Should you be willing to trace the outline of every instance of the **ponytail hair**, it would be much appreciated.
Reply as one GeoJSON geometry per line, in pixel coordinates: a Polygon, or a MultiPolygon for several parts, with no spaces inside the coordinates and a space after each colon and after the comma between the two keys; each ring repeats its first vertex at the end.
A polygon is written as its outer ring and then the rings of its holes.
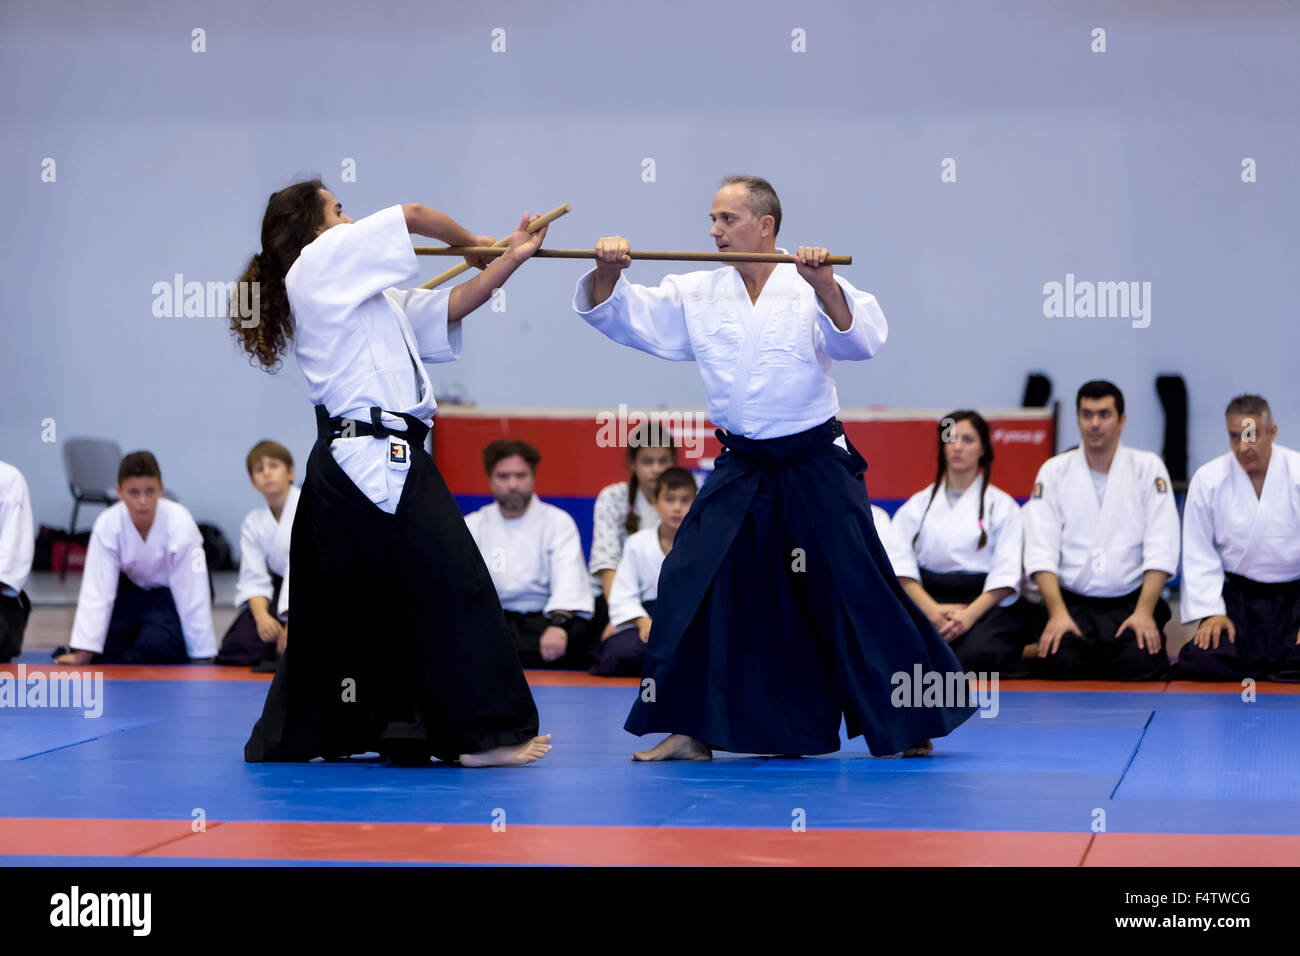
{"type": "Polygon", "coordinates": [[[261,250],[252,257],[239,281],[230,309],[231,330],[242,348],[250,357],[250,363],[274,373],[294,334],[293,323],[284,279],[305,246],[313,241],[325,224],[324,202],[320,195],[323,184],[318,178],[293,184],[271,195],[262,221],[261,250]],[[252,302],[252,315],[241,314],[240,297],[245,303],[252,302]],[[244,288],[252,290],[248,295],[241,292],[244,288]]]}
{"type": "Polygon", "coordinates": [[[981,444],[981,452],[978,462],[982,472],[979,511],[979,521],[980,535],[977,549],[983,549],[988,541],[988,535],[984,525],[985,495],[990,482],[991,468],[994,456],[989,427],[986,420],[975,410],[957,410],[944,417],[938,424],[938,466],[931,493],[917,531],[912,540],[912,547],[916,546],[926,515],[946,474],[947,465],[944,447],[950,440],[944,436],[961,421],[968,421],[978,434],[981,444]]]}
{"type": "MultiPolygon", "coordinates": [[[[637,474],[633,466],[640,448],[666,448],[670,450],[674,461],[676,461],[676,448],[673,438],[666,425],[661,422],[651,421],[637,426],[628,436],[628,462],[630,473],[628,484],[628,510],[625,519],[624,526],[628,534],[636,533],[640,528],[640,517],[636,511],[636,501],[639,485],[637,474]]],[[[651,495],[655,493],[655,488],[650,488],[651,495]]]]}

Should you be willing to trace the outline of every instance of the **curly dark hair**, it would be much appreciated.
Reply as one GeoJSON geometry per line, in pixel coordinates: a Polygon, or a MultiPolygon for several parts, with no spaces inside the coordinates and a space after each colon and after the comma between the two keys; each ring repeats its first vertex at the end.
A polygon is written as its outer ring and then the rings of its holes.
{"type": "Polygon", "coordinates": [[[325,223],[324,201],[320,195],[324,184],[318,178],[291,185],[270,195],[263,219],[261,233],[261,251],[253,256],[239,281],[252,290],[254,323],[247,325],[248,316],[240,314],[239,295],[232,295],[230,312],[231,328],[240,345],[250,356],[250,364],[259,365],[268,372],[276,371],[293,335],[293,321],[284,282],[287,273],[305,246],[314,240],[325,223]]]}

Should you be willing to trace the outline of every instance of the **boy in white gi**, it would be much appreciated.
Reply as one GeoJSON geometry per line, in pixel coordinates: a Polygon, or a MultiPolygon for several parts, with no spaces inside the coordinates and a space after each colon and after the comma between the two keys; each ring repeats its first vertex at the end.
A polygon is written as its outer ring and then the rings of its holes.
{"type": "Polygon", "coordinates": [[[0,462],[0,663],[8,662],[21,653],[24,631],[31,609],[31,602],[24,590],[31,571],[34,553],[33,519],[28,486],[21,472],[9,463],[0,462]]]}
{"type": "MultiPolygon", "coordinates": [[[[631,263],[626,239],[606,236],[596,244],[597,268],[578,280],[573,307],[590,325],[620,343],[674,361],[696,361],[707,391],[709,414],[724,448],[680,529],[661,570],[655,620],[646,651],[642,688],[624,727],[636,735],[667,731],[671,736],[636,760],[711,759],[712,750],[777,754],[819,754],[839,750],[842,719],[850,738],[862,735],[874,755],[931,752],[930,738],[947,734],[974,712],[962,702],[912,709],[891,705],[892,675],[921,667],[942,676],[960,669],[954,654],[901,590],[877,534],[862,477],[866,464],[843,434],[831,362],[872,358],[886,339],[887,325],[875,298],[834,274],[823,247],[799,247],[791,262],[749,263],[667,277],[655,288],[629,283],[621,274],[631,263]]],[[[782,212],[772,184],[755,176],[725,178],[713,200],[711,237],[722,252],[775,253],[782,212]]]]}
{"type": "Polygon", "coordinates": [[[1075,399],[1082,446],[1049,459],[1038,472],[1033,492],[1022,513],[1025,537],[1024,568],[1040,588],[1046,609],[1032,614],[1031,633],[1038,632],[1040,675],[1058,679],[1161,680],[1170,673],[1163,629],[1171,614],[1160,594],[1168,578],[1176,572],[1179,552],[1179,520],[1167,468],[1156,454],[1123,446],[1119,441],[1125,422],[1123,393],[1109,381],[1091,381],[1081,387],[1075,399]]]}
{"type": "Polygon", "coordinates": [[[671,552],[677,531],[697,494],[696,480],[688,470],[678,467],[670,467],[663,471],[650,489],[652,503],[658,518],[657,524],[629,536],[611,585],[609,618],[613,632],[603,639],[598,650],[598,663],[590,669],[596,676],[637,676],[641,674],[658,592],[658,579],[665,556],[671,552]]]}
{"type": "Polygon", "coordinates": [[[497,440],[483,450],[483,461],[495,501],[466,516],[465,522],[489,570],[523,666],[532,668],[585,669],[590,667],[592,638],[588,626],[593,613],[594,601],[576,523],[567,512],[534,496],[536,469],[542,458],[535,448],[522,441],[497,440]]]}
{"type": "Polygon", "coordinates": [[[1235,397],[1225,411],[1231,451],[1199,467],[1189,484],[1183,523],[1182,621],[1197,624],[1196,635],[1180,652],[1177,671],[1183,679],[1300,681],[1300,453],[1276,443],[1278,429],[1267,401],[1255,394],[1235,397]]]}
{"type": "Polygon", "coordinates": [[[280,611],[287,610],[287,589],[282,587],[288,564],[292,524],[300,491],[294,483],[293,455],[282,445],[273,441],[261,441],[251,449],[245,462],[250,481],[265,500],[265,505],[248,512],[241,525],[240,542],[240,566],[234,601],[240,612],[222,639],[217,661],[221,664],[253,666],[258,670],[274,672],[278,653],[286,637],[286,628],[279,618],[280,611]]]}
{"type": "Polygon", "coordinates": [[[116,488],[119,500],[100,515],[93,525],[69,648],[55,649],[57,663],[181,664],[191,660],[210,662],[217,650],[211,614],[210,586],[201,533],[187,507],[164,498],[159,466],[152,452],[140,451],[126,455],[120,463],[116,488]]]}

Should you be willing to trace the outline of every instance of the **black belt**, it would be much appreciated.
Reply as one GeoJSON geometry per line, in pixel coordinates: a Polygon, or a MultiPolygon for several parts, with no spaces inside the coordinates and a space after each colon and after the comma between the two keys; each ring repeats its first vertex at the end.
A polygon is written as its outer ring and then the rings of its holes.
{"type": "Polygon", "coordinates": [[[422,446],[431,428],[419,419],[406,413],[386,411],[376,406],[370,407],[370,422],[339,417],[330,417],[324,405],[316,405],[315,409],[319,439],[330,439],[343,436],[369,436],[379,439],[395,436],[404,439],[413,445],[422,446]],[[401,418],[407,426],[404,431],[392,429],[383,424],[381,416],[386,413],[401,418]]]}

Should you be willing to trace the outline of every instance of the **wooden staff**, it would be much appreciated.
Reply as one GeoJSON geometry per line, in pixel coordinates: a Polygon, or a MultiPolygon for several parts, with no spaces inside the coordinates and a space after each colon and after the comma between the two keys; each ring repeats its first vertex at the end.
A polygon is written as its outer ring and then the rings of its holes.
{"type": "MultiPolygon", "coordinates": [[[[556,219],[571,211],[571,205],[565,204],[548,213],[532,220],[527,227],[529,233],[531,234],[548,225],[556,219]]],[[[469,263],[463,262],[421,285],[420,289],[432,289],[459,275],[470,268],[469,263]]],[[[475,247],[484,248],[499,249],[498,255],[508,247],[509,237],[497,241],[492,247],[475,247]]],[[[426,250],[439,247],[415,247],[416,253],[421,255],[450,254],[443,252],[431,252],[426,250]]]]}
{"type": "MultiPolygon", "coordinates": [[[[794,263],[794,255],[778,253],[692,252],[680,251],[631,251],[627,254],[634,260],[692,261],[742,263],[794,263]]],[[[495,247],[415,247],[416,255],[479,256],[494,256],[502,254],[505,250],[495,247]]],[[[533,254],[533,258],[580,259],[596,259],[596,249],[541,249],[533,254]]],[[[822,264],[845,266],[852,264],[852,256],[827,256],[822,264]]]]}

